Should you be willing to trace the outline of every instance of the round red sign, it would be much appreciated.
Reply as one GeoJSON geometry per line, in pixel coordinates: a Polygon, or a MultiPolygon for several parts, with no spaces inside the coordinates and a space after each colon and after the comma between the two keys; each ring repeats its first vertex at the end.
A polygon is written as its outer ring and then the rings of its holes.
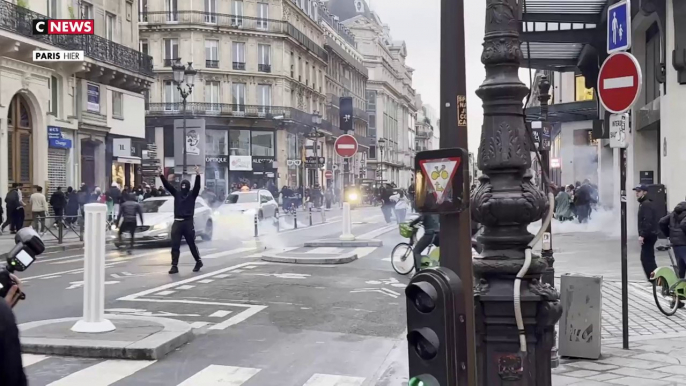
{"type": "Polygon", "coordinates": [[[354,156],[358,149],[358,143],[354,136],[346,134],[338,137],[335,142],[334,147],[337,154],[342,157],[347,158],[354,156]]]}
{"type": "Polygon", "coordinates": [[[597,88],[599,97],[602,104],[606,110],[612,113],[622,113],[629,109],[636,101],[640,92],[642,81],[642,74],[640,66],[637,60],[632,54],[624,52],[618,52],[609,56],[604,62],[599,72],[597,88]]]}
{"type": "Polygon", "coordinates": [[[324,175],[325,175],[326,180],[327,179],[332,179],[333,177],[333,172],[331,170],[327,170],[324,175]]]}

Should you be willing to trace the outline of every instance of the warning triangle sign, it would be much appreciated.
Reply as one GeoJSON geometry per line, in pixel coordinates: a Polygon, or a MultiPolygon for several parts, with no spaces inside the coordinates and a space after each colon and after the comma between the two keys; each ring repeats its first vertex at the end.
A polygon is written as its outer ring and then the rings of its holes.
{"type": "Polygon", "coordinates": [[[448,158],[425,160],[420,160],[419,162],[426,179],[430,182],[437,204],[443,203],[446,190],[450,187],[450,184],[461,162],[461,157],[450,157],[448,158]]]}

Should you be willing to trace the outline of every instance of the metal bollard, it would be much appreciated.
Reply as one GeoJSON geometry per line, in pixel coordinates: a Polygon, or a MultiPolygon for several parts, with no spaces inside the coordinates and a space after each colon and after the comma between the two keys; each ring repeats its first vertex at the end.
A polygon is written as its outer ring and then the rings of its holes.
{"type": "Polygon", "coordinates": [[[84,256],[83,317],[70,329],[75,332],[90,333],[106,332],[115,330],[114,323],[104,318],[105,280],[105,247],[106,241],[105,218],[108,207],[104,204],[94,203],[85,205],[84,216],[90,225],[84,239],[84,256]],[[103,226],[96,225],[103,224],[103,226]]]}
{"type": "Polygon", "coordinates": [[[258,223],[258,218],[257,214],[255,214],[254,219],[254,237],[258,237],[259,236],[258,223]]]}
{"type": "Polygon", "coordinates": [[[295,209],[293,213],[294,225],[294,229],[297,229],[298,228],[297,217],[297,209],[295,209]]]}
{"type": "Polygon", "coordinates": [[[278,211],[275,212],[276,225],[277,233],[280,232],[280,216],[278,211]]]}
{"type": "Polygon", "coordinates": [[[313,208],[309,207],[309,226],[312,226],[313,225],[312,216],[312,209],[313,208]]]}
{"type": "Polygon", "coordinates": [[[63,243],[64,229],[64,219],[63,217],[59,217],[58,220],[58,244],[62,244],[63,243]]]}
{"type": "Polygon", "coordinates": [[[325,214],[326,212],[324,208],[321,208],[321,211],[322,223],[326,223],[326,216],[325,214]]]}

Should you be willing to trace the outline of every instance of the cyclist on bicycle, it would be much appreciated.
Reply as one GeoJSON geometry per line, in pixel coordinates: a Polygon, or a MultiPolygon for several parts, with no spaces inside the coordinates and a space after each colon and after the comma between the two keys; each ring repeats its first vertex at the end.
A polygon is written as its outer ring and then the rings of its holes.
{"type": "Polygon", "coordinates": [[[438,214],[422,214],[410,223],[410,226],[414,226],[420,222],[424,228],[424,235],[414,244],[413,252],[416,270],[418,272],[421,268],[421,259],[422,253],[429,245],[433,244],[438,247],[439,243],[440,218],[438,214]]]}

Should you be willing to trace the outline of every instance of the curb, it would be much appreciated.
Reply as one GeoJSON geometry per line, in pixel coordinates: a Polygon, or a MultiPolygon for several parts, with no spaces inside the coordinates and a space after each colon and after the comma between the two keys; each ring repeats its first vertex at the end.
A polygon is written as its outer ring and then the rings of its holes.
{"type": "MultiPolygon", "coordinates": [[[[77,243],[73,243],[53,245],[49,245],[45,246],[45,251],[42,253],[51,253],[67,251],[71,250],[82,249],[85,245],[81,242],[77,243]]],[[[0,259],[5,259],[9,253],[5,252],[0,255],[0,259]]]]}
{"type": "MultiPolygon", "coordinates": [[[[151,317],[138,317],[118,315],[105,315],[110,320],[134,320],[145,321],[161,325],[163,329],[137,341],[107,340],[107,333],[88,334],[94,338],[80,341],[72,339],[43,337],[39,338],[22,338],[21,343],[22,352],[34,354],[116,359],[151,360],[157,360],[162,358],[172,351],[194,339],[195,336],[190,325],[184,322],[167,318],[151,317]]],[[[29,330],[52,324],[79,321],[81,317],[67,318],[30,322],[19,325],[20,332],[25,335],[29,330]]]]}
{"type": "Polygon", "coordinates": [[[321,240],[309,242],[304,243],[304,247],[379,247],[383,246],[383,241],[376,239],[362,239],[346,241],[342,240],[334,239],[328,240],[321,240]]]}
{"type": "Polygon", "coordinates": [[[336,257],[303,257],[274,254],[264,254],[261,256],[261,260],[269,262],[297,264],[318,264],[323,265],[344,264],[349,263],[358,259],[357,254],[350,252],[352,253],[343,254],[336,257]]]}

